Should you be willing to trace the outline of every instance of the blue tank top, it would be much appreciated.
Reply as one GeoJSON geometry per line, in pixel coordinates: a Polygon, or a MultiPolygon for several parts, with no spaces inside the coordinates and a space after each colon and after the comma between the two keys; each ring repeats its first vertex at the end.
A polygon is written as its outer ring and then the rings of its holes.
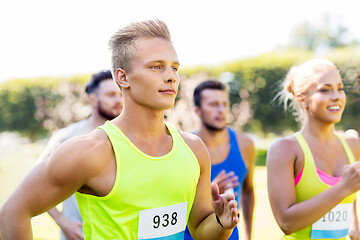
{"type": "MultiPolygon", "coordinates": [[[[226,159],[222,162],[211,166],[211,182],[223,169],[227,173],[231,171],[235,172],[238,177],[239,185],[234,189],[234,193],[237,193],[235,197],[240,209],[241,192],[244,181],[248,170],[246,166],[240,151],[235,131],[227,127],[228,131],[230,140],[230,150],[228,155],[226,159]]],[[[228,240],[238,240],[239,238],[238,228],[236,227],[228,240]]],[[[184,240],[191,240],[193,239],[190,234],[188,228],[186,228],[184,240]]]]}

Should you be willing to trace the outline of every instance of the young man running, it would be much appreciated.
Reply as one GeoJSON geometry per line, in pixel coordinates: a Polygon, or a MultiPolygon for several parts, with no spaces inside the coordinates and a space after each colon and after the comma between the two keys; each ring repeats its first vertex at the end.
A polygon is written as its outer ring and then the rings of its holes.
{"type": "Polygon", "coordinates": [[[196,239],[219,240],[228,238],[239,221],[237,204],[232,193],[220,194],[216,183],[210,185],[210,162],[208,153],[203,143],[197,136],[179,131],[169,124],[164,122],[164,110],[172,108],[179,85],[178,69],[180,64],[170,39],[170,35],[165,23],[157,20],[134,23],[115,33],[110,42],[112,52],[113,74],[123,93],[124,107],[120,116],[87,135],[76,137],[60,146],[50,159],[34,168],[10,197],[0,211],[0,230],[4,239],[31,239],[31,218],[51,208],[75,192],[83,219],[85,239],[182,239],[186,223],[196,239]]]}

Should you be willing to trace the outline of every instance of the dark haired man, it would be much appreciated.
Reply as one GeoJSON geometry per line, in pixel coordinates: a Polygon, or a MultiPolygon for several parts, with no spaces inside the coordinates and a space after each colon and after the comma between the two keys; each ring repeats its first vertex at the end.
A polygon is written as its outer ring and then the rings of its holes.
{"type": "MultiPolygon", "coordinates": [[[[122,95],[112,77],[111,71],[107,70],[93,74],[87,85],[85,90],[92,108],[92,112],[89,118],[80,121],[58,131],[50,138],[49,142],[37,161],[38,163],[47,159],[55,150],[59,145],[70,138],[75,136],[89,133],[97,127],[103,124],[107,120],[111,120],[119,115],[122,109],[122,95]]],[[[56,207],[49,210],[48,212],[61,229],[61,240],[68,240],[83,239],[82,225],[82,221],[78,205],[74,194],[63,202],[62,212],[59,212],[56,207]]]]}
{"type": "MultiPolygon", "coordinates": [[[[254,195],[252,179],[253,177],[253,169],[256,153],[253,142],[249,137],[226,126],[226,119],[229,112],[229,96],[225,85],[219,81],[215,80],[209,80],[201,83],[195,88],[193,96],[196,114],[201,118],[201,128],[195,134],[201,138],[205,144],[209,152],[211,161],[211,180],[217,183],[221,194],[227,191],[235,192],[237,202],[241,205],[244,218],[246,240],[251,240],[252,219],[254,204],[254,195]]],[[[238,229],[235,228],[229,240],[239,240],[238,229]]],[[[185,240],[193,239],[187,232],[185,240]]]]}

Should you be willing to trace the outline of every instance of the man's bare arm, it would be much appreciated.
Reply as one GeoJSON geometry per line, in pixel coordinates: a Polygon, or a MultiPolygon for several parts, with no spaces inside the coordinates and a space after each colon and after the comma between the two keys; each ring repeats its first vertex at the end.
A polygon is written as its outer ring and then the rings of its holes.
{"type": "Polygon", "coordinates": [[[256,158],[256,150],[255,146],[253,142],[249,137],[243,134],[239,138],[240,147],[242,155],[247,166],[248,170],[243,186],[241,198],[242,204],[241,203],[244,221],[245,229],[245,239],[250,240],[252,233],[252,225],[254,206],[255,202],[253,182],[254,169],[256,158]]]}
{"type": "Polygon", "coordinates": [[[83,136],[72,139],[60,146],[48,160],[39,164],[33,168],[11,195],[5,203],[0,211],[0,230],[4,239],[32,239],[31,218],[44,212],[54,207],[59,203],[63,201],[88,182],[91,177],[95,173],[92,166],[95,159],[101,151],[95,142],[91,140],[88,136],[83,136]]]}
{"type": "Polygon", "coordinates": [[[68,219],[64,216],[62,212],[61,212],[55,207],[48,211],[48,214],[53,218],[56,223],[61,229],[68,240],[77,239],[82,239],[84,238],[82,230],[83,225],[81,221],[73,221],[68,219]]]}
{"type": "Polygon", "coordinates": [[[182,133],[184,139],[194,153],[198,160],[200,167],[200,175],[193,205],[190,214],[188,224],[189,229],[194,238],[194,239],[215,240],[227,239],[231,235],[233,228],[238,224],[238,220],[237,213],[238,215],[237,205],[233,194],[224,195],[220,195],[216,184],[214,182],[212,187],[210,188],[211,183],[210,180],[210,171],[211,165],[208,153],[204,144],[197,136],[186,133],[182,133]],[[223,227],[218,222],[215,213],[217,214],[223,227]]]}

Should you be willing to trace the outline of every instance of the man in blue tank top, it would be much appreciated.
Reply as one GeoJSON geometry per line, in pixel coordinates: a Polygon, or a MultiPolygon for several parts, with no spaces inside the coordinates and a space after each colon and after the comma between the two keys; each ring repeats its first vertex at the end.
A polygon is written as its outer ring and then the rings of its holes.
{"type": "MultiPolygon", "coordinates": [[[[201,121],[201,126],[199,131],[195,132],[204,142],[209,152],[211,160],[211,180],[217,183],[221,193],[228,191],[234,192],[238,203],[242,208],[244,219],[246,240],[251,240],[252,219],[254,204],[254,195],[252,179],[253,177],[253,170],[256,154],[255,148],[253,142],[249,137],[242,133],[238,133],[226,126],[226,117],[229,111],[229,97],[225,85],[218,81],[212,80],[208,80],[198,85],[194,92],[194,100],[195,110],[201,121]]],[[[238,228],[235,228],[230,238],[232,240],[239,240],[238,228]]],[[[193,239],[187,229],[185,239],[186,240],[193,239]]]]}

